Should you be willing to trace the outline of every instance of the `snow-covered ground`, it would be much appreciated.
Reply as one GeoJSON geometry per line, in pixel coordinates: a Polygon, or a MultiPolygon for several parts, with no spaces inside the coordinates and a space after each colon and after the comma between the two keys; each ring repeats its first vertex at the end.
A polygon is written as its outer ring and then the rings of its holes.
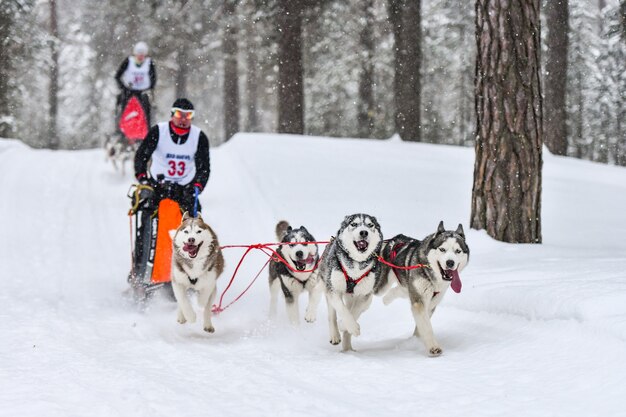
{"type": "MultiPolygon", "coordinates": [[[[420,238],[434,231],[440,219],[451,229],[463,223],[471,250],[470,262],[462,275],[463,292],[449,292],[433,317],[434,330],[445,354],[429,359],[421,342],[411,336],[414,327],[407,300],[398,300],[386,308],[378,297],[360,320],[362,335],[352,341],[357,352],[339,353],[339,347],[330,345],[324,303],[320,306],[317,323],[289,326],[281,303],[277,322],[267,321],[269,297],[265,271],[244,297],[214,319],[216,334],[204,334],[200,323],[182,326],[175,321],[175,305],[164,298],[154,299],[145,313],[137,310],[123,298],[130,261],[127,191],[133,176],[122,177],[104,162],[103,151],[34,151],[16,141],[0,140],[0,191],[0,268],[3,288],[0,293],[0,415],[7,416],[369,416],[624,416],[626,377],[626,169],[553,156],[544,152],[542,207],[543,245],[517,245],[498,242],[468,227],[474,158],[472,149],[400,142],[241,134],[212,152],[212,172],[208,187],[201,197],[205,219],[214,227],[223,245],[275,242],[274,227],[280,218],[307,227],[319,241],[334,235],[344,215],[362,211],[377,216],[386,238],[402,232],[420,238]]],[[[265,263],[265,254],[249,254],[224,302],[238,295],[265,263]]],[[[225,249],[227,268],[217,284],[221,294],[244,250],[225,249]]]]}

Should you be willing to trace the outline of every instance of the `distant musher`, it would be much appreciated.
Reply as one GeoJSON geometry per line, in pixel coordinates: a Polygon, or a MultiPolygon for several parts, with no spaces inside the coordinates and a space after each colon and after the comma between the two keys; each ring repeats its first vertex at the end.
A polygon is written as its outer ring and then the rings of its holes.
{"type": "Polygon", "coordinates": [[[117,114],[118,118],[122,113],[131,97],[136,96],[144,109],[148,127],[151,123],[151,108],[150,101],[146,93],[150,92],[155,88],[157,79],[155,65],[153,59],[147,56],[148,52],[148,45],[144,42],[138,42],[133,49],[133,55],[123,60],[118,69],[115,76],[116,81],[121,91],[117,100],[117,114]]]}

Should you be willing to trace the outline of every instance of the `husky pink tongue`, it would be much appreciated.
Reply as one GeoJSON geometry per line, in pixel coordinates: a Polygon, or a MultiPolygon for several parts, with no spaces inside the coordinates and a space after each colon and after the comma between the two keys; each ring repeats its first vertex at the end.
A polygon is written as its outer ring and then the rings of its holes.
{"type": "Polygon", "coordinates": [[[311,255],[309,253],[309,256],[305,259],[305,263],[308,264],[313,264],[315,262],[315,258],[311,255]]]}
{"type": "Polygon", "coordinates": [[[183,246],[183,251],[188,252],[191,257],[195,257],[198,251],[198,246],[193,244],[185,243],[183,246]]]}
{"type": "Polygon", "coordinates": [[[448,272],[452,278],[451,284],[451,288],[452,288],[454,292],[459,293],[461,292],[462,284],[460,277],[457,270],[449,270],[448,272]]]}

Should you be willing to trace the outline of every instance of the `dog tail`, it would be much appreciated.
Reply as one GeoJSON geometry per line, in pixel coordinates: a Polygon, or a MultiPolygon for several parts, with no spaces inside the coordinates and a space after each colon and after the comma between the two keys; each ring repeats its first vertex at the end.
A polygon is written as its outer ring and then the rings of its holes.
{"type": "Polygon", "coordinates": [[[288,222],[284,220],[282,220],[277,223],[275,231],[276,232],[276,236],[279,242],[283,240],[283,239],[286,235],[290,226],[288,222]]]}

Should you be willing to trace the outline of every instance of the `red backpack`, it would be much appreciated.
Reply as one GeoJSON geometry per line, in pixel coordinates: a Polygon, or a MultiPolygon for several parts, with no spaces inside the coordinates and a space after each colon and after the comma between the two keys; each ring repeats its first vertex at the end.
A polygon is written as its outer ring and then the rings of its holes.
{"type": "Polygon", "coordinates": [[[145,111],[139,100],[136,96],[132,96],[128,101],[120,118],[119,127],[121,131],[130,142],[133,142],[137,140],[143,140],[148,132],[148,124],[145,111]]]}

